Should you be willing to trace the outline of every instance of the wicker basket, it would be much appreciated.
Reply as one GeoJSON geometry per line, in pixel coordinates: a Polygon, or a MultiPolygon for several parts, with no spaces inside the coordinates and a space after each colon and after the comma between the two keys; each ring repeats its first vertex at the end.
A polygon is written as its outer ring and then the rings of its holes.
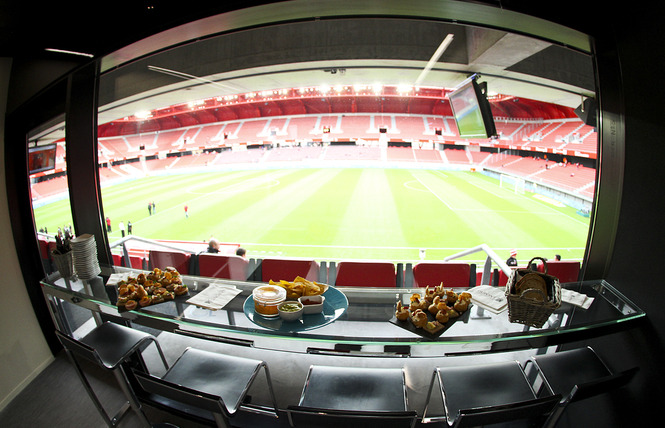
{"type": "Polygon", "coordinates": [[[505,293],[508,304],[508,314],[510,322],[523,324],[539,328],[543,326],[550,316],[561,304],[561,286],[558,278],[547,274],[547,264],[545,259],[540,257],[535,257],[528,263],[529,268],[534,260],[541,260],[544,266],[544,273],[533,271],[529,269],[517,269],[513,271],[507,282],[505,293]],[[545,281],[547,296],[541,290],[530,288],[523,290],[519,294],[515,291],[518,285],[526,284],[533,279],[534,283],[545,281]],[[542,301],[532,297],[536,297],[541,296],[542,301]]]}

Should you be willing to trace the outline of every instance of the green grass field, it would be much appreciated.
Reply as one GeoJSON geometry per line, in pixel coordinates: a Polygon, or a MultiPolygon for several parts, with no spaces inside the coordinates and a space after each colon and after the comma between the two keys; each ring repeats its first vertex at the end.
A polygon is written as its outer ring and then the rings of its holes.
{"type": "MultiPolygon", "coordinates": [[[[294,169],[228,171],[148,177],[102,189],[104,211],[112,220],[111,242],[120,238],[118,222],[132,220],[134,235],[147,238],[198,241],[207,241],[212,235],[224,242],[236,242],[247,248],[249,257],[282,256],[311,257],[321,260],[357,259],[385,259],[395,261],[417,261],[420,247],[427,249],[426,260],[435,260],[484,243],[507,259],[509,248],[517,248],[519,262],[525,262],[534,256],[553,258],[557,252],[565,259],[582,259],[588,232],[588,220],[569,207],[559,207],[537,199],[530,193],[520,195],[509,189],[499,187],[498,182],[479,173],[413,169],[353,168],[294,169]],[[154,200],[157,214],[149,216],[147,203],[154,200]],[[184,205],[189,206],[189,218],[185,216],[184,205]]],[[[61,201],[35,209],[36,227],[46,226],[52,232],[70,220],[68,201],[61,201]]],[[[479,253],[464,260],[484,260],[484,254],[479,253]]]]}

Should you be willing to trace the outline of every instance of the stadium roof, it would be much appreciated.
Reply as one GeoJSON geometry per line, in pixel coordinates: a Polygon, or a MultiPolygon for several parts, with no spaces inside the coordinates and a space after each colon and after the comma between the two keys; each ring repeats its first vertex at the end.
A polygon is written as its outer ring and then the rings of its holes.
{"type": "MultiPolygon", "coordinates": [[[[572,43],[567,46],[486,27],[482,28],[445,20],[424,19],[410,15],[400,16],[390,8],[384,17],[362,12],[362,18],[332,15],[321,19],[296,19],[267,27],[237,24],[236,31],[223,31],[230,24],[213,16],[197,27],[183,27],[197,43],[186,43],[155,55],[148,53],[155,48],[165,48],[173,35],[170,27],[207,16],[270,2],[198,2],[191,10],[163,1],[117,1],[81,20],[81,5],[52,5],[30,10],[11,2],[4,2],[0,54],[13,57],[56,58],[61,54],[43,51],[47,47],[87,53],[106,58],[101,65],[105,75],[100,82],[100,124],[134,115],[138,111],[152,110],[212,97],[289,88],[366,84],[413,85],[453,88],[472,73],[479,73],[488,84],[488,91],[510,97],[514,104],[502,103],[503,116],[523,117],[531,111],[536,117],[548,119],[562,116],[556,109],[534,109],[537,102],[561,106],[567,116],[586,97],[594,97],[593,69],[590,55],[572,43]],[[450,34],[452,41],[440,57],[431,64],[441,43],[450,34]],[[137,61],[123,63],[142,49],[147,54],[137,61]],[[216,30],[221,37],[210,37],[216,30]]],[[[252,22],[242,16],[242,9],[232,17],[239,22],[252,22]]],[[[398,5],[404,2],[384,1],[380,5],[398,5]]],[[[74,59],[83,63],[90,59],[84,57],[74,59]]],[[[310,12],[297,10],[304,17],[310,12]]]]}

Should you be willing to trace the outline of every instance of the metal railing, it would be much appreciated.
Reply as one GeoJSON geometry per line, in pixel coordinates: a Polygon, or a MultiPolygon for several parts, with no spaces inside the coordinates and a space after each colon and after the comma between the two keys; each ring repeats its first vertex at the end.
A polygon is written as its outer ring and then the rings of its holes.
{"type": "Polygon", "coordinates": [[[477,246],[444,258],[444,261],[449,261],[480,252],[484,252],[487,256],[483,267],[483,271],[481,279],[481,284],[486,285],[490,285],[490,281],[492,269],[492,262],[495,262],[498,267],[509,277],[512,271],[513,270],[486,244],[482,244],[477,246]]]}

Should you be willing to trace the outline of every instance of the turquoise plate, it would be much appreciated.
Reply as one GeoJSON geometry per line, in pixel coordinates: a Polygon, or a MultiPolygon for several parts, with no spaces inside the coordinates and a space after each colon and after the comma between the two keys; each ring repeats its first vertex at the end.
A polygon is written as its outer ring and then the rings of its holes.
{"type": "Polygon", "coordinates": [[[313,314],[303,314],[300,320],[292,321],[285,321],[279,317],[265,317],[255,312],[253,296],[250,295],[245,301],[243,307],[243,311],[250,321],[259,326],[268,329],[283,332],[294,332],[305,331],[318,328],[324,326],[333,322],[343,314],[348,307],[348,300],[342,292],[331,286],[323,295],[325,299],[321,313],[313,314]]]}

